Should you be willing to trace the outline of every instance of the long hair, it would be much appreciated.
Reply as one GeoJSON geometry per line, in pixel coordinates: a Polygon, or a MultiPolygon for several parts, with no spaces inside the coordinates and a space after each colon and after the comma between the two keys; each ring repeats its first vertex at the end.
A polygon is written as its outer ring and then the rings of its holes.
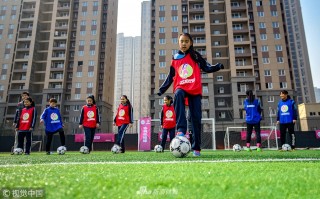
{"type": "Polygon", "coordinates": [[[255,95],[254,97],[253,92],[252,90],[247,90],[249,91],[246,91],[247,98],[251,104],[252,103],[253,103],[255,99],[255,95]]]}
{"type": "Polygon", "coordinates": [[[206,64],[206,60],[202,57],[200,53],[195,50],[194,51],[193,42],[192,36],[188,33],[182,33],[181,35],[180,33],[179,39],[182,36],[187,36],[190,40],[192,43],[192,44],[189,49],[189,53],[191,57],[195,62],[199,63],[206,64]]]}
{"type": "Polygon", "coordinates": [[[29,97],[24,100],[28,100],[31,104],[31,107],[35,107],[35,103],[31,97],[29,97]]]}
{"type": "Polygon", "coordinates": [[[127,96],[125,95],[120,96],[123,97],[128,101],[126,102],[131,108],[131,103],[127,96]]]}
{"type": "Polygon", "coordinates": [[[174,104],[173,103],[173,99],[170,95],[166,95],[165,98],[167,98],[168,101],[170,101],[170,105],[174,104]]]}
{"type": "Polygon", "coordinates": [[[87,97],[88,100],[88,98],[92,99],[93,102],[92,102],[95,106],[96,102],[94,96],[95,95],[91,95],[87,97]]]}

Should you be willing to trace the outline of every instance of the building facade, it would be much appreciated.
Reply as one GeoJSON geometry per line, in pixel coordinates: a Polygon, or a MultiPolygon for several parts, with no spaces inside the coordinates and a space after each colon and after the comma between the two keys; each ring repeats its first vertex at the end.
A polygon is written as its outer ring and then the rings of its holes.
{"type": "MultiPolygon", "coordinates": [[[[282,0],[270,0],[266,1],[258,0],[238,0],[234,1],[228,0],[165,0],[159,1],[151,0],[152,16],[151,34],[151,90],[151,108],[151,116],[157,119],[162,103],[162,98],[155,95],[165,79],[170,67],[170,62],[173,54],[177,52],[179,33],[188,32],[193,36],[193,46],[210,63],[214,64],[219,62],[224,64],[225,69],[212,74],[202,74],[203,81],[202,118],[216,118],[216,130],[224,130],[228,126],[243,126],[245,112],[243,108],[243,102],[246,97],[246,90],[253,90],[255,95],[260,99],[264,109],[262,125],[271,125],[275,123],[277,105],[280,91],[286,89],[292,97],[294,88],[293,76],[288,47],[288,41],[282,0]]],[[[172,94],[171,88],[166,92],[172,94]]]]}
{"type": "Polygon", "coordinates": [[[93,94],[95,97],[102,116],[102,125],[100,131],[108,131],[112,129],[114,79],[115,73],[117,14],[118,0],[96,0],[92,1],[76,0],[23,0],[21,1],[1,1],[0,37],[0,44],[6,48],[0,51],[1,75],[5,75],[0,81],[4,88],[0,91],[1,101],[0,108],[4,114],[0,116],[1,122],[5,124],[11,124],[15,113],[15,108],[20,99],[20,93],[27,90],[35,101],[37,110],[40,115],[51,97],[56,98],[68,133],[77,133],[81,109],[85,102],[87,96],[93,94]]]}
{"type": "MultiPolygon", "coordinates": [[[[141,108],[140,98],[141,96],[141,91],[140,87],[141,87],[141,36],[135,37],[125,37],[123,33],[119,33],[117,37],[117,58],[116,73],[115,96],[115,100],[114,104],[115,112],[116,113],[117,108],[120,103],[120,98],[122,95],[126,95],[130,101],[132,105],[134,110],[134,114],[133,116],[134,120],[138,120],[140,116],[141,108]]],[[[131,131],[137,132],[135,127],[131,131]]]]}
{"type": "Polygon", "coordinates": [[[311,70],[307,46],[301,9],[300,0],[283,0],[284,12],[285,19],[288,37],[289,43],[289,50],[290,54],[289,58],[291,59],[293,75],[293,81],[295,89],[294,95],[296,96],[297,104],[304,103],[312,103],[316,102],[313,84],[313,79],[311,74],[311,70]]]}
{"type": "Polygon", "coordinates": [[[298,105],[298,110],[300,126],[300,130],[303,131],[312,131],[319,130],[320,128],[319,119],[320,121],[320,103],[306,103],[308,104],[303,103],[298,105]]]}

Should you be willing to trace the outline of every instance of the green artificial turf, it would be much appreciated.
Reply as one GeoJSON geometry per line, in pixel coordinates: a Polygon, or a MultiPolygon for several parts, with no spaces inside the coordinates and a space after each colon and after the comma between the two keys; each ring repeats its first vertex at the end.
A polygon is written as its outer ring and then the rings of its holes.
{"type": "Polygon", "coordinates": [[[194,157],[190,155],[186,158],[179,159],[174,157],[168,152],[163,153],[145,152],[127,152],[123,154],[113,154],[109,152],[95,152],[85,155],[74,152],[68,152],[64,155],[46,155],[42,153],[33,153],[29,156],[17,156],[6,153],[0,153],[0,190],[5,188],[11,191],[20,188],[44,189],[46,198],[183,198],[291,198],[320,198],[320,150],[300,150],[292,152],[266,151],[260,153],[256,152],[208,151],[203,151],[201,157],[194,157]]]}

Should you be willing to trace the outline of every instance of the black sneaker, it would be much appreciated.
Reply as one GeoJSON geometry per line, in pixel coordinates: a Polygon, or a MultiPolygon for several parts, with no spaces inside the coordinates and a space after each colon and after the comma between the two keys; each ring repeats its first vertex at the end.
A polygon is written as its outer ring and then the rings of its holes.
{"type": "Polygon", "coordinates": [[[46,152],[46,155],[51,155],[51,152],[46,152]]]}
{"type": "Polygon", "coordinates": [[[30,155],[30,153],[26,153],[23,155],[30,155]]]}

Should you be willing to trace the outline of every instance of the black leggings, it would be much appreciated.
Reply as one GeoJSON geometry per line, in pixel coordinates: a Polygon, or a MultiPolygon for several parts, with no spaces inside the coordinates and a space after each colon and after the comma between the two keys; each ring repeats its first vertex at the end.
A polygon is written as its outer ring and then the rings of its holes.
{"type": "Polygon", "coordinates": [[[46,132],[47,139],[46,144],[46,151],[49,152],[50,152],[51,145],[53,137],[54,134],[58,132],[59,132],[60,139],[61,145],[61,146],[65,146],[65,137],[64,130],[61,128],[59,129],[55,132],[46,132]]]}

